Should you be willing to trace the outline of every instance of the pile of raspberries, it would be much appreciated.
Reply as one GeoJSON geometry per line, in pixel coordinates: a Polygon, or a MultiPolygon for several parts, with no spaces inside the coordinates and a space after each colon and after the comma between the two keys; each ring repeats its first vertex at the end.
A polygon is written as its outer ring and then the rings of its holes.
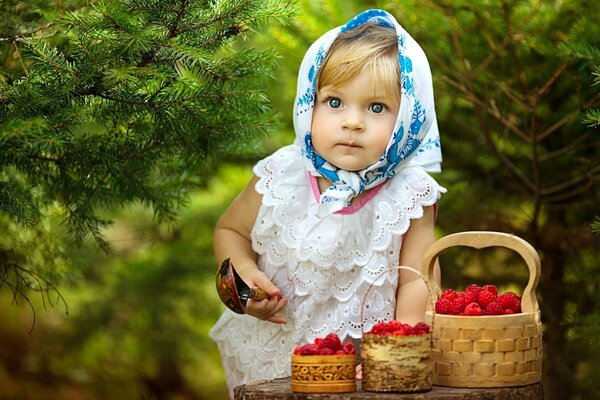
{"type": "Polygon", "coordinates": [[[350,342],[342,344],[337,334],[333,333],[330,333],[323,338],[316,338],[314,342],[298,346],[294,349],[293,354],[300,355],[353,355],[356,353],[354,345],[350,342]]]}
{"type": "Polygon", "coordinates": [[[471,284],[462,292],[449,289],[444,290],[441,296],[435,303],[435,312],[439,314],[475,316],[486,315],[501,315],[521,313],[521,298],[513,292],[508,292],[498,295],[498,289],[493,285],[480,286],[475,284],[471,284]]]}
{"type": "Polygon", "coordinates": [[[428,324],[421,322],[413,326],[401,322],[396,320],[385,322],[380,322],[374,325],[371,331],[367,333],[378,335],[401,336],[418,335],[424,335],[430,332],[430,327],[428,324]]]}

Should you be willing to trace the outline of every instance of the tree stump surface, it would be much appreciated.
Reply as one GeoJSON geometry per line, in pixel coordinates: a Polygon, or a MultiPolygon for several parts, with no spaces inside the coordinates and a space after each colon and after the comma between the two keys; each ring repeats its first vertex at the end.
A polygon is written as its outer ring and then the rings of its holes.
{"type": "Polygon", "coordinates": [[[364,399],[379,400],[399,400],[403,399],[420,400],[513,400],[521,399],[536,400],[544,400],[542,383],[537,383],[525,386],[486,388],[456,388],[435,386],[429,391],[418,393],[379,393],[362,391],[361,384],[357,381],[357,391],[350,393],[324,393],[320,394],[310,393],[291,393],[290,378],[283,378],[274,380],[246,384],[235,388],[235,400],[360,400],[364,399]]]}

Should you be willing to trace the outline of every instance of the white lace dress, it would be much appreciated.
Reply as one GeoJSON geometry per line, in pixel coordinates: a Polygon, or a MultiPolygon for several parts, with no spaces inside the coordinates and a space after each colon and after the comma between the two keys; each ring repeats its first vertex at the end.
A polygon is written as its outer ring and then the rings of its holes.
{"type": "Polygon", "coordinates": [[[397,265],[403,234],[409,229],[410,220],[423,216],[423,207],[435,204],[445,190],[420,167],[410,167],[398,172],[394,178],[369,192],[361,202],[323,219],[314,216],[318,198],[318,186],[314,177],[309,177],[304,167],[300,147],[290,144],[260,162],[253,169],[259,180],[255,188],[262,197],[262,204],[251,234],[253,247],[259,256],[258,266],[280,289],[289,302],[284,311],[288,323],[283,325],[262,321],[250,316],[236,314],[229,310],[224,312],[210,333],[220,350],[229,388],[254,381],[289,376],[291,352],[295,346],[310,342],[333,331],[343,338],[361,338],[360,308],[363,303],[363,330],[368,331],[376,322],[393,319],[398,272],[388,272],[388,267],[397,265]],[[370,285],[374,285],[365,301],[365,293],[370,285]]]}

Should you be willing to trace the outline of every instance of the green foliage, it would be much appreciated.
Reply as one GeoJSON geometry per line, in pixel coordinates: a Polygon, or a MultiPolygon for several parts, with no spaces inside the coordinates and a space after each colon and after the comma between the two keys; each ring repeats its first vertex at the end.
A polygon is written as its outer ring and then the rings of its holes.
{"type": "MultiPolygon", "coordinates": [[[[597,128],[600,127],[600,109],[593,109],[588,111],[587,111],[586,115],[583,121],[586,124],[591,127],[597,128]]],[[[594,77],[594,85],[600,85],[600,66],[596,66],[593,73],[594,77]]],[[[600,59],[600,55],[596,58],[600,59]]]]}
{"type": "MultiPolygon", "coordinates": [[[[72,1],[56,4],[45,1],[30,3],[12,1],[1,3],[3,60],[5,66],[0,74],[0,213],[26,229],[35,230],[46,218],[44,211],[48,205],[57,205],[62,211],[69,237],[80,243],[91,237],[105,251],[109,247],[101,231],[111,223],[102,213],[127,204],[140,203],[149,206],[159,220],[172,220],[186,203],[190,191],[203,184],[218,160],[248,151],[273,126],[273,116],[265,96],[264,83],[276,64],[273,50],[235,49],[235,41],[272,20],[286,18],[292,9],[285,1],[224,0],[215,2],[147,0],[91,2],[72,1]]],[[[11,259],[2,265],[19,265],[29,272],[33,266],[19,263],[22,242],[12,247],[1,247],[0,251],[11,259]]]]}
{"type": "MultiPolygon", "coordinates": [[[[566,316],[564,323],[568,330],[569,349],[580,357],[574,374],[578,387],[577,394],[571,397],[585,399],[589,393],[600,393],[600,373],[595,366],[595,362],[600,356],[600,278],[600,268],[597,262],[597,254],[591,251],[582,253],[577,265],[571,265],[565,278],[565,284],[572,295],[565,303],[570,312],[566,316]]],[[[596,219],[596,223],[600,223],[600,220],[596,219]]]]}
{"type": "Polygon", "coordinates": [[[600,217],[596,217],[596,218],[592,224],[591,223],[592,231],[594,232],[599,235],[600,235],[600,217]]]}
{"type": "MultiPolygon", "coordinates": [[[[216,346],[208,337],[208,332],[224,308],[216,294],[214,276],[216,262],[212,254],[212,230],[219,216],[250,179],[251,171],[245,166],[224,166],[208,181],[205,189],[194,192],[177,221],[171,224],[158,223],[149,208],[137,205],[113,214],[114,222],[103,234],[112,243],[113,251],[107,255],[100,254],[90,243],[70,253],[74,264],[81,266],[85,280],[78,280],[60,288],[70,306],[70,317],[66,319],[55,311],[42,314],[31,338],[43,337],[39,341],[22,338],[23,330],[4,320],[0,324],[0,348],[7,352],[5,340],[18,341],[23,354],[11,356],[16,367],[3,372],[5,362],[0,355],[0,393],[12,393],[17,398],[71,399],[63,387],[87,393],[89,398],[156,398],[227,399],[224,378],[216,346]],[[44,382],[61,382],[61,390],[44,382]]],[[[0,301],[1,314],[15,318],[0,301]]]]}

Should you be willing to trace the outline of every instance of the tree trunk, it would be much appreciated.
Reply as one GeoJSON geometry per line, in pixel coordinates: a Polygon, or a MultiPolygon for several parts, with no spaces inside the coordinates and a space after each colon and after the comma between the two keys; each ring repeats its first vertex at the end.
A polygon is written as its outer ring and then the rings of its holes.
{"type": "Polygon", "coordinates": [[[564,212],[560,211],[549,212],[548,222],[542,232],[538,232],[536,237],[541,238],[535,247],[540,250],[542,258],[542,271],[539,290],[542,299],[541,304],[542,318],[545,328],[543,335],[545,354],[543,367],[545,371],[544,376],[545,392],[548,400],[560,400],[569,399],[573,393],[572,381],[574,364],[569,354],[570,347],[567,342],[567,330],[564,324],[564,316],[565,300],[568,296],[563,283],[565,267],[568,261],[567,253],[563,249],[570,247],[568,236],[565,231],[564,212]]]}

